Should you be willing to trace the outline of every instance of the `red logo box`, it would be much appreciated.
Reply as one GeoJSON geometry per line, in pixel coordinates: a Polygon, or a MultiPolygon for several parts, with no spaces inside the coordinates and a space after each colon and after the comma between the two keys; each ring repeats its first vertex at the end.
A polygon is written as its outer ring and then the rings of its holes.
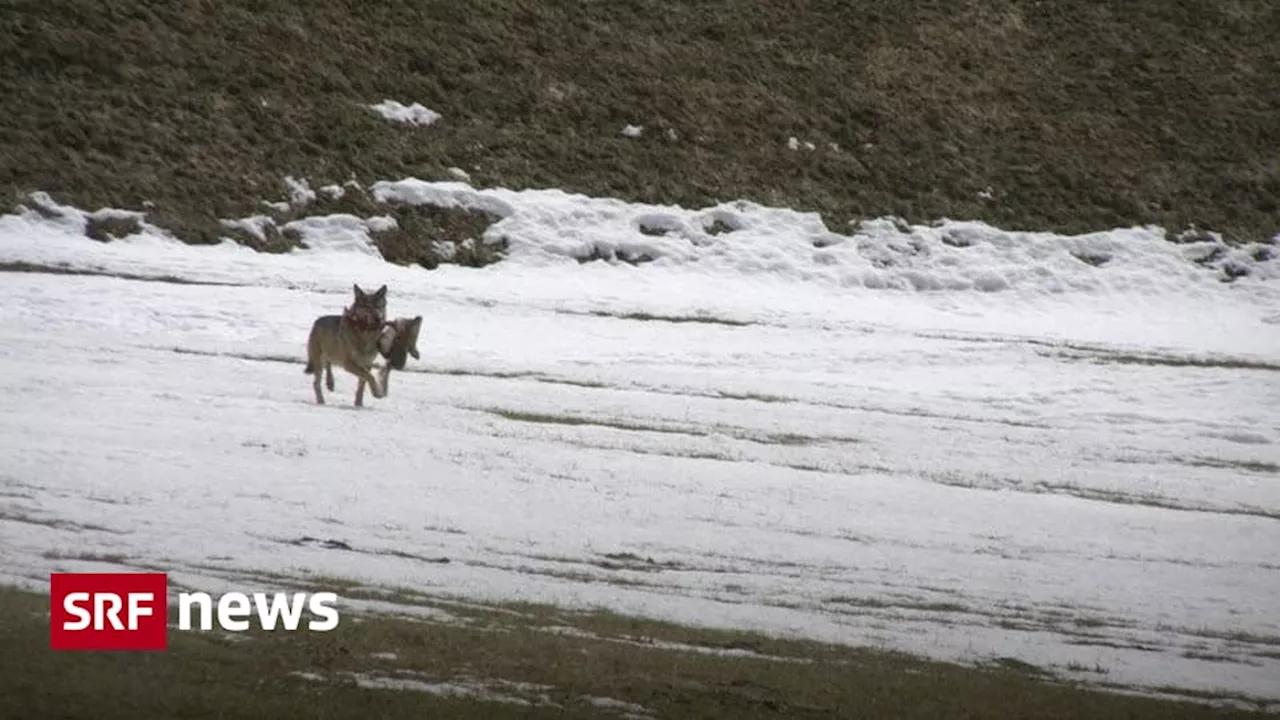
{"type": "Polygon", "coordinates": [[[50,646],[52,650],[167,650],[167,575],[162,573],[55,573],[50,575],[51,587],[50,612],[50,646]]]}

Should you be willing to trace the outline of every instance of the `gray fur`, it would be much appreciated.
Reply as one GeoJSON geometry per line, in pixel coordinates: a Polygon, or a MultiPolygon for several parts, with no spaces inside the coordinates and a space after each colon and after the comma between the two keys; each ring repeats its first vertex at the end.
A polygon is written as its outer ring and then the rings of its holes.
{"type": "Polygon", "coordinates": [[[378,383],[371,371],[373,363],[378,354],[378,344],[385,322],[387,285],[372,293],[366,293],[354,285],[354,303],[340,315],[325,315],[314,320],[307,343],[308,360],[304,372],[314,375],[313,386],[317,404],[325,404],[321,387],[321,370],[324,374],[326,388],[332,392],[334,388],[332,365],[336,363],[359,379],[355,397],[355,406],[363,406],[364,387],[368,383],[374,398],[385,397],[385,390],[378,383]]]}

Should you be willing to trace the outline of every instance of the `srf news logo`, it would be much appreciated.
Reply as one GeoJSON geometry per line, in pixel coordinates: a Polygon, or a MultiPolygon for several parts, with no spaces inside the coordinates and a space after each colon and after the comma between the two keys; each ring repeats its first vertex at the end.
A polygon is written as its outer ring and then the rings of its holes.
{"type": "MultiPolygon", "coordinates": [[[[53,573],[51,577],[51,602],[50,646],[52,650],[166,650],[168,643],[168,614],[167,574],[161,573],[53,573]]],[[[207,593],[179,593],[179,630],[192,630],[192,615],[198,611],[200,630],[212,630],[216,616],[217,625],[224,631],[243,632],[251,628],[250,617],[256,614],[259,627],[273,631],[278,624],[291,631],[299,629],[304,608],[320,619],[309,619],[306,629],[324,632],[336,628],[339,621],[338,613],[332,606],[337,600],[335,593],[255,593],[251,596],[237,592],[224,593],[215,602],[207,593]]]]}

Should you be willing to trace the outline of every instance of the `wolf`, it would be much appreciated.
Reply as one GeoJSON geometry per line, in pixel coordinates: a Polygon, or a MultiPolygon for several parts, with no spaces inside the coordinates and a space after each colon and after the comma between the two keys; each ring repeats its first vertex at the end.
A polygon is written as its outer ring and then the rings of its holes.
{"type": "Polygon", "coordinates": [[[403,370],[407,360],[406,355],[410,355],[415,359],[419,359],[419,353],[416,345],[423,319],[422,315],[411,318],[400,318],[387,322],[378,342],[378,351],[386,361],[380,370],[380,380],[383,396],[387,396],[389,385],[389,376],[392,369],[403,370]]]}
{"type": "Polygon", "coordinates": [[[378,354],[379,340],[386,325],[386,285],[371,293],[366,293],[355,283],[353,304],[340,315],[327,315],[317,318],[312,325],[307,344],[307,362],[304,373],[314,375],[313,387],[317,404],[325,404],[321,388],[321,375],[323,370],[326,387],[331,392],[335,390],[332,366],[335,362],[359,379],[354,401],[355,407],[362,407],[364,388],[368,384],[375,399],[384,397],[384,392],[371,371],[372,365],[378,354]]]}

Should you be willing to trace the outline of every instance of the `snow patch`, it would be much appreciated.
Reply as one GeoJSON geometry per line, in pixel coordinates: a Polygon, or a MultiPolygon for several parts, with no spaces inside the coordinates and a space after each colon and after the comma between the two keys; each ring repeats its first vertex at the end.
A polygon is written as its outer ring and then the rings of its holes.
{"type": "Polygon", "coordinates": [[[230,229],[238,229],[247,232],[262,241],[266,241],[265,229],[275,227],[276,223],[271,217],[264,215],[255,215],[250,217],[235,219],[220,219],[220,224],[230,229]]]}
{"type": "Polygon", "coordinates": [[[445,697],[463,697],[483,701],[528,706],[541,706],[560,707],[545,694],[554,686],[493,679],[462,677],[445,681],[417,672],[404,671],[393,674],[343,672],[339,675],[352,678],[359,687],[373,689],[422,692],[445,697]]]}
{"type": "Polygon", "coordinates": [[[621,131],[622,135],[629,138],[636,138],[641,136],[643,132],[643,128],[642,126],[627,124],[621,131]]]}
{"type": "Polygon", "coordinates": [[[138,222],[144,221],[145,217],[144,212],[110,208],[103,208],[88,214],[88,218],[99,221],[110,220],[132,220],[138,222]]]}
{"type": "Polygon", "coordinates": [[[141,231],[159,232],[158,228],[147,223],[145,212],[111,208],[103,208],[89,212],[67,205],[58,204],[47,192],[38,191],[28,195],[27,201],[32,207],[19,204],[18,215],[31,218],[43,218],[54,226],[79,234],[86,232],[90,221],[131,220],[137,223],[141,231]]]}
{"type": "Polygon", "coordinates": [[[299,180],[291,176],[286,176],[284,180],[289,193],[289,202],[292,207],[302,207],[316,201],[317,197],[315,191],[311,189],[308,182],[304,179],[299,180]]]}
{"type": "Polygon", "coordinates": [[[429,126],[442,118],[441,114],[418,103],[407,106],[395,100],[385,99],[383,102],[367,106],[387,120],[418,126],[429,126]]]}
{"type": "Polygon", "coordinates": [[[682,266],[699,274],[766,276],[834,286],[915,292],[972,291],[988,294],[1020,289],[1042,293],[1216,293],[1224,280],[1259,281],[1280,277],[1280,262],[1252,255],[1249,248],[1229,249],[1217,239],[1203,244],[1179,245],[1167,242],[1160,228],[1130,228],[1072,236],[1049,233],[1003,231],[984,223],[956,221],[911,226],[888,218],[859,222],[846,235],[829,230],[819,215],[737,201],[697,210],[571,195],[558,190],[479,190],[460,183],[408,180],[375,183],[373,191],[378,200],[487,210],[503,219],[489,228],[485,241],[508,241],[508,262],[542,265],[586,260],[648,258],[657,266],[682,266]],[[717,221],[734,232],[716,234],[710,230],[717,221]]]}
{"type": "Polygon", "coordinates": [[[365,219],[349,214],[335,214],[326,216],[314,216],[298,219],[285,224],[281,230],[299,232],[301,245],[312,251],[341,254],[350,253],[361,254],[381,259],[381,254],[368,233],[397,227],[393,218],[377,217],[365,219]]]}
{"type": "Polygon", "coordinates": [[[399,228],[398,222],[394,217],[387,215],[385,216],[373,216],[365,219],[365,225],[367,230],[371,232],[388,232],[399,228]]]}
{"type": "Polygon", "coordinates": [[[467,184],[455,182],[429,182],[411,178],[395,182],[381,181],[374,183],[370,188],[373,197],[380,202],[400,202],[416,205],[427,205],[444,208],[456,208],[480,210],[502,217],[513,214],[516,208],[510,201],[520,194],[507,191],[494,191],[478,190],[467,184]]]}
{"type": "Polygon", "coordinates": [[[659,640],[647,637],[617,636],[608,636],[600,635],[569,626],[544,626],[536,629],[551,634],[623,644],[640,647],[677,652],[725,657],[744,658],[785,663],[809,664],[814,661],[808,658],[790,657],[766,654],[743,648],[723,648],[659,640]]]}
{"type": "MultiPolygon", "coordinates": [[[[553,266],[581,276],[583,262],[595,260],[701,287],[713,282],[796,283],[820,293],[860,290],[944,296],[956,293],[1015,296],[1022,300],[1083,295],[1159,303],[1163,297],[1206,304],[1231,299],[1262,305],[1280,303],[1280,261],[1252,246],[1233,248],[1212,237],[1179,244],[1166,241],[1160,228],[1128,228],[1075,236],[1002,230],[982,223],[945,220],[923,227],[888,217],[851,224],[847,233],[832,232],[819,215],[737,201],[699,209],[631,203],[549,190],[478,189],[462,182],[428,182],[412,179],[375,182],[369,190],[376,201],[481,210],[498,218],[476,242],[507,244],[503,267],[544,271],[553,266]]],[[[140,231],[126,240],[91,248],[56,241],[29,247],[21,238],[35,237],[13,224],[83,233],[88,213],[51,202],[45,194],[31,196],[41,211],[24,208],[16,215],[3,216],[13,230],[0,250],[12,256],[74,266],[116,264],[125,272],[137,271],[126,247],[166,243],[168,263],[184,255],[193,268],[191,279],[226,279],[220,264],[202,256],[222,251],[221,246],[183,247],[162,230],[140,222],[140,231]]],[[[362,219],[346,214],[299,219],[286,225],[304,235],[303,251],[344,251],[380,259],[368,234],[394,228],[391,216],[362,219]]],[[[259,236],[270,224],[265,215],[221,221],[259,236]]],[[[280,264],[282,259],[262,255],[249,263],[261,269],[280,264]]],[[[307,196],[304,182],[296,181],[299,196],[307,196]]],[[[313,269],[327,275],[338,269],[318,266],[313,269]]],[[[276,276],[283,268],[271,268],[266,274],[276,276]]]]}
{"type": "Polygon", "coordinates": [[[455,243],[437,240],[432,242],[432,248],[438,258],[445,262],[451,262],[455,258],[458,247],[455,243]]]}
{"type": "Polygon", "coordinates": [[[653,715],[653,711],[642,705],[627,702],[608,697],[596,696],[582,696],[581,700],[601,709],[613,710],[641,717],[648,717],[653,715]]]}

